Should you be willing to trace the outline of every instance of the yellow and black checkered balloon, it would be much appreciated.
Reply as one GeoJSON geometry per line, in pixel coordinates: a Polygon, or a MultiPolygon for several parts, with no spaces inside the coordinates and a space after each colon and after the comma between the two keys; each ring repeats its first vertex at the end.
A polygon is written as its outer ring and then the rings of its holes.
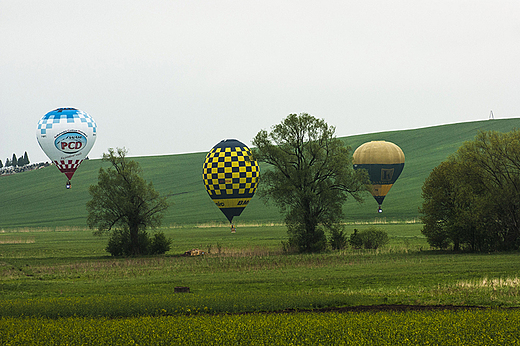
{"type": "Polygon", "coordinates": [[[251,151],[246,145],[235,139],[230,139],[222,141],[213,147],[207,155],[203,167],[203,181],[209,195],[215,203],[228,219],[231,223],[234,216],[240,215],[255,193],[258,184],[259,172],[259,167],[257,161],[253,159],[251,151]]]}

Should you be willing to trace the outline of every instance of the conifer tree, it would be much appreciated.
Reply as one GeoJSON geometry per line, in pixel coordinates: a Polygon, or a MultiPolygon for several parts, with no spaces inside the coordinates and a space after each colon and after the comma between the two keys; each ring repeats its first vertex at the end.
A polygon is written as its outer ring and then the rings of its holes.
{"type": "MultiPolygon", "coordinates": [[[[28,165],[30,163],[27,152],[26,150],[23,157],[23,164],[21,165],[28,165]]],[[[19,164],[20,166],[20,163],[19,164]]]]}

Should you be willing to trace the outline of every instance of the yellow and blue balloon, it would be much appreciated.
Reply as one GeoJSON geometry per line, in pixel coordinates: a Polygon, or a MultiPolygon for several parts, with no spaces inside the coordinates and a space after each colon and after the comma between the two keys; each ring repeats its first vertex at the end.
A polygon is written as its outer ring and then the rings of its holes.
{"type": "Polygon", "coordinates": [[[203,181],[207,192],[215,204],[223,213],[231,224],[234,216],[239,216],[250,201],[257,189],[259,176],[259,167],[257,161],[253,158],[251,150],[243,143],[235,139],[227,139],[220,142],[212,148],[206,156],[203,166],[203,181]]]}
{"type": "Polygon", "coordinates": [[[382,212],[382,204],[385,197],[402,172],[404,167],[405,157],[403,152],[400,147],[393,143],[384,141],[372,141],[363,144],[354,151],[353,158],[354,169],[365,169],[369,176],[371,193],[379,205],[378,212],[382,212]]]}

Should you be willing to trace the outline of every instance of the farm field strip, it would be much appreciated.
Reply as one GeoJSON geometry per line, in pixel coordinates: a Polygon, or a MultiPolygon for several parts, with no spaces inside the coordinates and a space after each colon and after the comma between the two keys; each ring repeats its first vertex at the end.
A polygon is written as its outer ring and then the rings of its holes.
{"type": "Polygon", "coordinates": [[[224,344],[245,345],[373,345],[377,344],[396,345],[520,345],[520,333],[518,329],[520,310],[502,310],[492,309],[476,310],[468,309],[456,311],[434,311],[341,313],[335,312],[313,313],[214,315],[119,318],[121,319],[71,317],[59,319],[35,318],[0,318],[0,342],[4,345],[75,345],[84,344],[107,345],[202,345],[220,345],[224,344]]]}
{"type": "MultiPolygon", "coordinates": [[[[198,312],[221,313],[250,312],[380,304],[520,306],[519,264],[517,253],[495,254],[461,254],[427,251],[424,238],[419,237],[420,224],[398,225],[385,225],[391,237],[391,245],[374,251],[350,249],[319,254],[284,254],[280,248],[280,242],[284,237],[284,227],[243,227],[237,235],[220,228],[197,229],[191,228],[165,230],[168,236],[173,236],[175,245],[173,253],[165,256],[137,258],[114,258],[107,256],[103,249],[106,239],[94,237],[89,231],[33,232],[24,233],[33,243],[0,244],[0,311],[3,316],[92,316],[127,317],[141,315],[157,316],[198,312]],[[185,250],[200,246],[209,253],[203,256],[186,257],[180,256],[185,250]],[[172,294],[175,286],[190,287],[191,294],[186,295],[172,294]]],[[[0,234],[0,240],[10,234],[0,234]]]]}
{"type": "MultiPolygon", "coordinates": [[[[318,254],[286,254],[280,248],[287,234],[283,226],[241,226],[235,235],[222,227],[186,227],[164,228],[166,235],[174,239],[173,249],[164,256],[133,258],[112,258],[104,250],[107,239],[94,237],[90,231],[81,229],[29,229],[0,233],[0,344],[12,345],[85,344],[216,344],[329,344],[333,345],[394,344],[441,344],[445,345],[474,344],[519,344],[518,332],[519,310],[506,307],[520,307],[520,264],[517,253],[472,254],[430,251],[420,232],[421,225],[413,223],[375,225],[388,231],[391,244],[378,250],[349,249],[318,254]],[[340,307],[379,306],[381,310],[398,305],[437,307],[430,311],[323,312],[315,312],[340,307]],[[191,248],[205,249],[206,255],[185,257],[180,255],[191,248]],[[173,293],[176,286],[189,287],[191,293],[173,293]],[[453,310],[449,306],[465,306],[469,308],[453,310]],[[474,310],[471,306],[487,307],[474,310]]],[[[347,224],[347,234],[371,225],[347,224]]]]}

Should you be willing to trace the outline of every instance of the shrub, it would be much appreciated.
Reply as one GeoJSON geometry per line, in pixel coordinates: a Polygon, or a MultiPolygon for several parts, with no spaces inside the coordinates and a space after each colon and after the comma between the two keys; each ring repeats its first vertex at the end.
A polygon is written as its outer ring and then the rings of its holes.
{"type": "Polygon", "coordinates": [[[282,251],[285,253],[296,253],[298,252],[298,248],[297,247],[294,243],[289,240],[285,241],[282,240],[281,243],[282,247],[282,251]]]}
{"type": "Polygon", "coordinates": [[[288,218],[286,218],[286,224],[288,229],[289,241],[291,248],[296,248],[298,252],[303,253],[312,253],[321,252],[325,250],[327,246],[327,239],[323,227],[319,226],[313,228],[307,229],[306,226],[298,222],[294,222],[288,221],[288,218]]]}
{"type": "MultiPolygon", "coordinates": [[[[172,240],[166,237],[163,232],[156,232],[153,237],[150,237],[146,231],[138,231],[138,254],[143,255],[148,255],[163,254],[168,251],[169,251],[172,240]]],[[[131,239],[130,231],[124,229],[122,230],[115,230],[112,232],[105,250],[113,256],[129,256],[136,255],[134,246],[133,245],[131,239]]]]}
{"type": "Polygon", "coordinates": [[[172,239],[165,236],[163,232],[156,232],[151,240],[149,250],[150,254],[163,254],[170,250],[172,241],[172,239]]]}
{"type": "Polygon", "coordinates": [[[333,250],[343,249],[347,247],[348,240],[346,234],[345,236],[343,228],[344,227],[340,226],[339,227],[335,227],[331,228],[331,234],[329,242],[333,250]]]}
{"type": "Polygon", "coordinates": [[[363,243],[363,247],[366,249],[376,249],[387,244],[389,240],[387,233],[383,230],[372,226],[364,230],[360,233],[363,243]]]}
{"type": "Polygon", "coordinates": [[[349,241],[352,247],[356,248],[375,249],[385,245],[389,242],[389,238],[387,234],[384,230],[372,226],[358,233],[357,229],[355,229],[353,234],[351,234],[349,241]]]}
{"type": "Polygon", "coordinates": [[[350,245],[354,248],[361,248],[363,245],[363,241],[357,229],[354,229],[354,233],[350,235],[349,240],[350,245]]]}

